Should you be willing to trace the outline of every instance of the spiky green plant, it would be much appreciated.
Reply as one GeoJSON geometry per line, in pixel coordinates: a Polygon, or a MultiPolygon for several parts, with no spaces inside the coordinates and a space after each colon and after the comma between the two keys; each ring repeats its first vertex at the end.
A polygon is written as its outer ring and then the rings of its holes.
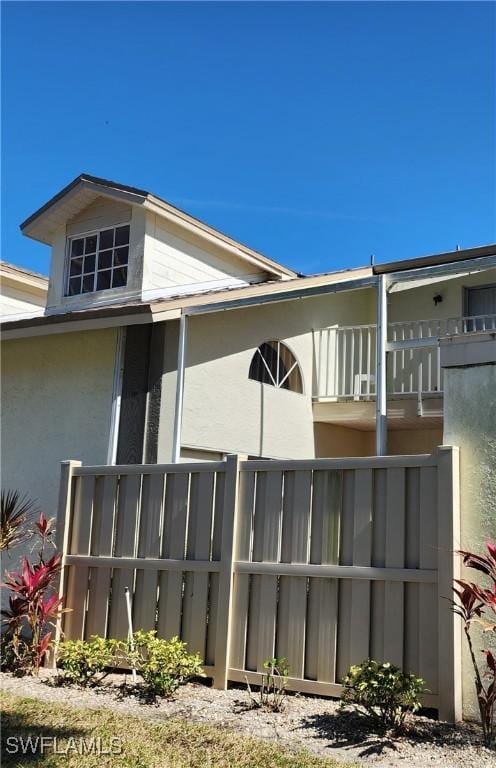
{"type": "Polygon", "coordinates": [[[22,496],[17,490],[7,489],[1,491],[0,508],[0,551],[5,551],[14,548],[29,539],[32,534],[32,525],[35,514],[39,511],[36,502],[27,496],[22,496]]]}

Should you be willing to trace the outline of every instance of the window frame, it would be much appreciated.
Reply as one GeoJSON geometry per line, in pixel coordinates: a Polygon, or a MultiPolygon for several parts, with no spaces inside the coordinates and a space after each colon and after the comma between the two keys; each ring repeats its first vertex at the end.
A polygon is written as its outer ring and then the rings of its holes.
{"type": "Polygon", "coordinates": [[[92,296],[110,291],[118,291],[128,288],[129,278],[129,262],[131,235],[131,222],[129,220],[103,227],[69,235],[66,235],[64,279],[63,296],[64,300],[72,300],[87,296],[92,296]],[[129,227],[129,237],[127,245],[119,246],[118,247],[128,247],[128,260],[126,265],[116,266],[112,265],[109,269],[100,270],[100,273],[107,271],[111,273],[111,284],[114,271],[122,266],[126,267],[126,281],[124,285],[98,289],[97,287],[98,271],[98,262],[100,239],[100,233],[111,230],[114,232],[113,245],[111,249],[103,249],[109,250],[113,253],[116,248],[115,243],[115,231],[123,227],[129,227]],[[69,291],[71,275],[71,263],[72,245],[73,241],[81,239],[84,240],[95,235],[97,239],[95,254],[95,264],[93,286],[91,291],[80,292],[71,294],[69,291]]]}
{"type": "Polygon", "coordinates": [[[496,282],[492,282],[473,286],[467,285],[463,286],[463,317],[466,318],[471,317],[468,315],[469,303],[469,295],[470,291],[492,288],[496,288],[496,282]]]}
{"type": "Polygon", "coordinates": [[[272,337],[264,340],[259,343],[251,357],[249,367],[250,371],[254,358],[258,354],[263,363],[271,381],[267,382],[252,378],[248,373],[248,380],[255,383],[273,387],[276,389],[292,393],[298,395],[305,395],[304,379],[302,369],[298,359],[292,348],[288,345],[286,341],[272,337]],[[269,367],[260,350],[263,344],[277,344],[277,368],[276,379],[279,380],[279,368],[281,359],[280,350],[281,346],[288,350],[294,360],[293,364],[289,367],[282,379],[277,383],[269,367]],[[301,391],[296,390],[289,387],[283,387],[284,383],[295,369],[298,370],[301,387],[301,391]]]}

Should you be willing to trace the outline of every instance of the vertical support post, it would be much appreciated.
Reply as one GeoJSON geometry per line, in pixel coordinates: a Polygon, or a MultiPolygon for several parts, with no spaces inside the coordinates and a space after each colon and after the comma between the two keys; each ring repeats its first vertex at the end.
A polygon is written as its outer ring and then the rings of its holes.
{"type": "MultiPolygon", "coordinates": [[[[56,525],[56,547],[62,558],[62,570],[59,578],[58,593],[59,599],[65,596],[67,577],[65,562],[65,557],[68,551],[70,527],[73,473],[75,468],[81,466],[83,462],[76,460],[61,461],[61,467],[58,502],[56,525]]],[[[62,633],[62,618],[60,616],[56,626],[55,637],[55,649],[52,658],[52,666],[55,666],[56,652],[62,633]]]]}
{"type": "Polygon", "coordinates": [[[460,559],[453,551],[460,546],[459,455],[459,448],[449,446],[442,446],[437,449],[438,464],[437,493],[438,521],[438,692],[439,700],[438,711],[439,719],[451,722],[456,722],[462,719],[461,627],[459,620],[452,611],[449,600],[452,595],[453,580],[460,577],[460,559]]]}
{"type": "Polygon", "coordinates": [[[114,367],[114,373],[112,399],[111,421],[109,433],[109,439],[107,457],[107,464],[111,465],[115,465],[116,461],[118,440],[123,381],[124,365],[124,358],[126,334],[126,328],[122,327],[118,329],[114,367]]]}
{"type": "Polygon", "coordinates": [[[173,447],[172,454],[172,462],[176,463],[180,462],[182,417],[183,407],[184,385],[184,378],[185,360],[187,336],[187,315],[182,314],[180,318],[180,322],[178,346],[177,377],[176,384],[175,416],[174,421],[173,447]]]}
{"type": "Polygon", "coordinates": [[[222,520],[221,549],[221,561],[219,579],[218,610],[217,619],[215,653],[215,667],[213,687],[217,689],[226,689],[227,685],[230,653],[230,647],[232,612],[233,562],[234,559],[237,523],[239,478],[240,472],[240,461],[246,460],[246,456],[227,455],[222,520]]]}
{"type": "Polygon", "coordinates": [[[377,285],[377,313],[376,366],[376,455],[382,456],[387,454],[387,381],[386,370],[387,324],[387,287],[386,276],[381,274],[378,278],[377,285]]]}

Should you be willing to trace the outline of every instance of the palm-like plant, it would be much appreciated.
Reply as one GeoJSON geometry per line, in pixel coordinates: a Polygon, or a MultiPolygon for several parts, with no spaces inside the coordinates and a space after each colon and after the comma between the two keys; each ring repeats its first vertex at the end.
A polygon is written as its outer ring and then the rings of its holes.
{"type": "Polygon", "coordinates": [[[464,580],[455,580],[453,588],[454,598],[451,602],[453,611],[461,617],[474,672],[474,679],[485,743],[489,746],[496,747],[496,652],[486,648],[482,652],[485,658],[485,668],[481,669],[473,643],[471,635],[473,624],[480,624],[489,638],[496,630],[494,619],[496,612],[496,544],[487,541],[486,546],[487,554],[480,554],[467,551],[459,551],[465,567],[481,572],[489,579],[489,588],[464,580]],[[486,620],[489,613],[490,622],[486,620]]]}
{"type": "Polygon", "coordinates": [[[60,616],[63,600],[52,590],[61,570],[61,555],[54,555],[45,562],[40,553],[38,562],[31,564],[27,558],[22,559],[21,569],[14,573],[7,573],[4,585],[10,592],[9,606],[1,611],[9,631],[14,672],[21,673],[32,671],[37,674],[51,644],[52,636],[50,628],[60,616]],[[28,631],[23,638],[23,629],[28,631]]]}
{"type": "Polygon", "coordinates": [[[18,490],[1,490],[0,509],[0,551],[9,550],[28,540],[32,534],[32,523],[35,515],[38,511],[37,505],[33,500],[26,496],[21,496],[18,490]]]}
{"type": "Polygon", "coordinates": [[[52,521],[47,519],[42,511],[35,520],[36,505],[26,497],[21,497],[17,491],[6,491],[1,493],[1,549],[7,549],[34,537],[36,556],[34,562],[26,557],[22,559],[19,571],[7,574],[2,586],[9,591],[8,606],[0,611],[7,628],[2,644],[2,665],[17,674],[38,673],[52,641],[52,628],[63,612],[62,601],[55,589],[61,569],[61,556],[55,554],[47,560],[45,548],[54,546],[54,532],[52,521]]]}

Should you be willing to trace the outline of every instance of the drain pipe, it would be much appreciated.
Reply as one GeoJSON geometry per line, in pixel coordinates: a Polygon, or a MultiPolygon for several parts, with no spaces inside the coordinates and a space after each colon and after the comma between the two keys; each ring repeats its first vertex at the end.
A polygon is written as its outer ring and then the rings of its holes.
{"type": "Polygon", "coordinates": [[[181,314],[180,319],[178,349],[176,392],[174,428],[173,436],[172,463],[179,463],[181,450],[181,434],[184,390],[184,375],[186,351],[187,331],[187,314],[181,314]]]}
{"type": "Polygon", "coordinates": [[[386,274],[379,274],[377,284],[377,329],[376,352],[376,456],[382,456],[387,454],[387,359],[387,325],[388,321],[387,314],[387,278],[386,274]]]}

